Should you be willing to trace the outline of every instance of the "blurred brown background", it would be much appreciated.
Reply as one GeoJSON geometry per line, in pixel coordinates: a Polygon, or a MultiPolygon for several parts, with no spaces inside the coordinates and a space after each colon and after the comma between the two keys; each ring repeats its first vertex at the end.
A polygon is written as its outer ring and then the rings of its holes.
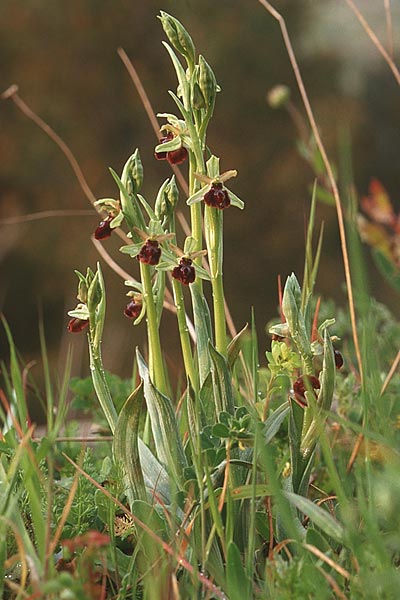
{"type": "MultiPolygon", "coordinates": [[[[249,320],[254,305],[262,349],[266,346],[264,324],[276,315],[278,273],[284,278],[292,271],[302,276],[305,225],[308,214],[313,173],[296,151],[296,130],[286,111],[274,111],[266,104],[266,91],[280,82],[291,87],[293,103],[302,108],[278,25],[256,0],[146,0],[73,0],[63,3],[41,0],[0,0],[0,41],[1,91],[17,82],[21,97],[58,132],[73,151],[96,197],[113,197],[117,193],[107,167],[121,171],[124,160],[139,146],[145,170],[144,196],[151,202],[161,182],[171,174],[168,165],[153,160],[154,134],[135,89],[116,51],[121,45],[135,65],[156,112],[176,111],[166,91],[176,87],[174,72],[161,42],[165,37],[156,16],[161,8],[179,18],[191,33],[197,48],[213,67],[222,90],[217,99],[215,117],[209,131],[209,143],[214,153],[220,156],[223,170],[236,168],[240,174],[231,187],[247,204],[244,212],[233,209],[226,212],[225,288],[237,328],[249,320]]],[[[74,374],[87,374],[85,336],[66,336],[66,310],[75,306],[76,280],[73,269],[84,270],[99,259],[89,237],[99,220],[97,214],[8,224],[4,220],[43,210],[90,208],[63,154],[9,99],[0,103],[0,305],[25,360],[39,357],[38,319],[42,313],[53,364],[62,369],[66,346],[72,342],[75,347],[74,374]]],[[[381,179],[396,203],[398,198],[399,92],[390,72],[343,1],[277,0],[275,6],[284,13],[320,129],[331,158],[338,162],[339,136],[346,130],[352,141],[354,179],[360,193],[365,193],[371,176],[381,179]]],[[[134,329],[122,313],[126,302],[124,283],[103,263],[108,295],[107,323],[104,342],[106,368],[124,376],[130,373],[135,345],[142,344],[144,324],[134,329]]],[[[327,223],[317,291],[344,304],[343,274],[334,209],[320,204],[317,218],[327,223]]],[[[386,45],[386,24],[383,3],[372,0],[361,3],[365,15],[386,45]]],[[[373,293],[396,309],[396,297],[372,269],[373,293]]],[[[133,261],[118,254],[120,240],[115,236],[104,244],[126,270],[137,273],[133,261]]],[[[162,331],[172,356],[176,355],[174,318],[166,316],[162,331]]],[[[398,3],[392,3],[395,48],[398,42],[400,15],[398,3]]],[[[3,331],[0,338],[2,358],[8,357],[3,331]]],[[[179,207],[184,210],[183,195],[179,207]]]]}

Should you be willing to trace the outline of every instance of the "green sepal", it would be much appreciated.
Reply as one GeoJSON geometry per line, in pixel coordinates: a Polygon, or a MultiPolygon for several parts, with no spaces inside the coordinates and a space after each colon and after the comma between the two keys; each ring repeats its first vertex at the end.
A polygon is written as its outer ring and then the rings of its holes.
{"type": "Polygon", "coordinates": [[[134,243],[120,247],[119,251],[122,253],[127,254],[133,257],[137,256],[144,243],[143,241],[139,243],[134,243]]]}
{"type": "Polygon", "coordinates": [[[206,185],[199,190],[193,194],[187,199],[186,204],[190,206],[191,205],[200,202],[204,199],[204,195],[211,189],[211,185],[206,185]]]}
{"type": "Polygon", "coordinates": [[[203,267],[199,265],[196,264],[195,267],[196,276],[197,276],[201,279],[206,281],[210,281],[211,279],[209,272],[203,267]]]}
{"type": "Polygon", "coordinates": [[[86,305],[81,305],[80,307],[73,310],[67,312],[68,316],[72,317],[73,318],[77,318],[83,320],[88,320],[90,316],[89,310],[88,309],[86,305]]]}
{"type": "Polygon", "coordinates": [[[180,135],[178,135],[167,141],[163,143],[158,144],[155,148],[156,153],[173,151],[179,149],[182,145],[182,141],[180,135]]]}
{"type": "Polygon", "coordinates": [[[242,210],[244,209],[245,203],[235,194],[229,189],[225,188],[227,192],[232,206],[234,206],[242,210]]]}

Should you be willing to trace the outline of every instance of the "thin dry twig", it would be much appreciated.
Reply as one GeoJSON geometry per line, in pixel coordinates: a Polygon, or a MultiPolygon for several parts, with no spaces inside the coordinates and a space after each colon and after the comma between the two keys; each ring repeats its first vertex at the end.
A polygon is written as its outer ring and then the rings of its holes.
{"type": "Polygon", "coordinates": [[[382,386],[380,394],[383,395],[387,388],[399,364],[400,360],[400,350],[399,350],[388,373],[382,386]]]}
{"type": "Polygon", "coordinates": [[[330,162],[320,135],[300,71],[290,38],[288,32],[284,18],[267,0],[259,0],[263,7],[278,21],[284,42],[295,77],[315,140],[326,170],[335,201],[344,267],[353,337],[358,366],[361,380],[363,380],[363,368],[358,337],[351,275],[344,222],[344,218],[340,195],[330,162]]]}
{"type": "Polygon", "coordinates": [[[389,56],[393,59],[394,53],[393,27],[392,21],[392,17],[390,4],[390,0],[384,0],[384,5],[386,21],[387,39],[389,56]]]}
{"type": "Polygon", "coordinates": [[[321,567],[319,565],[315,565],[318,570],[327,581],[332,588],[333,591],[340,600],[347,600],[347,598],[345,594],[341,591],[337,583],[334,578],[321,567]]]}
{"type": "Polygon", "coordinates": [[[371,28],[369,24],[363,15],[353,1],[354,0],[344,0],[347,4],[359,21],[364,30],[371,40],[381,55],[388,65],[392,72],[398,84],[400,85],[400,72],[390,55],[386,50],[376,35],[371,28]]]}
{"type": "Polygon", "coordinates": [[[357,457],[361,447],[364,440],[364,434],[360,433],[358,436],[351,455],[346,468],[346,473],[348,473],[351,471],[355,461],[357,457]]]}
{"type": "Polygon", "coordinates": [[[308,550],[320,559],[331,567],[344,578],[350,580],[351,576],[349,572],[334,561],[327,555],[313,545],[305,543],[304,542],[303,547],[308,550]]]}
{"type": "Polygon", "coordinates": [[[65,218],[65,217],[88,216],[93,216],[93,210],[85,209],[81,209],[72,210],[65,209],[67,210],[46,210],[40,211],[33,213],[13,217],[5,218],[0,219],[0,225],[12,225],[20,223],[29,222],[38,220],[42,220],[47,218],[60,217],[65,218]]]}
{"type": "Polygon", "coordinates": [[[26,116],[31,120],[41,129],[46,133],[46,135],[56,143],[67,159],[71,166],[79,183],[81,188],[88,199],[92,204],[97,200],[91,189],[75,157],[68,146],[56,132],[24,102],[18,93],[18,86],[14,83],[1,95],[1,99],[11,99],[21,111],[26,116]]]}

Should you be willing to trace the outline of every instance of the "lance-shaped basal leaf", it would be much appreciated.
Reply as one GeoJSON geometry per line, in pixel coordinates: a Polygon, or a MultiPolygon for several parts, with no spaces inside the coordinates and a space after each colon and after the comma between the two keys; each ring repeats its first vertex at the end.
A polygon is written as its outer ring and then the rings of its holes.
{"type": "Polygon", "coordinates": [[[115,459],[123,465],[126,480],[127,490],[127,496],[131,507],[135,500],[147,500],[142,468],[140,462],[138,441],[139,423],[140,413],[144,402],[143,383],[142,381],[138,388],[132,392],[122,408],[118,418],[113,441],[113,451],[115,459]]]}
{"type": "Polygon", "coordinates": [[[213,346],[209,341],[209,352],[211,360],[211,368],[216,414],[219,414],[221,411],[225,411],[232,415],[234,414],[234,407],[232,387],[231,374],[226,360],[213,346]]]}
{"type": "Polygon", "coordinates": [[[158,458],[166,467],[172,476],[176,484],[180,485],[183,481],[183,469],[187,466],[187,462],[179,435],[178,426],[172,405],[169,399],[158,391],[151,381],[148,368],[143,358],[137,349],[137,359],[140,377],[143,381],[145,399],[151,423],[152,431],[158,458]]]}
{"type": "Polygon", "coordinates": [[[193,315],[196,334],[196,342],[197,358],[199,366],[200,383],[202,386],[210,371],[210,360],[208,348],[208,343],[212,338],[211,316],[207,302],[199,286],[195,285],[190,285],[190,290],[193,308],[193,315]]]}
{"type": "Polygon", "coordinates": [[[345,535],[344,534],[344,527],[326,511],[308,499],[295,493],[287,492],[285,494],[291,504],[294,506],[304,514],[310,518],[310,520],[326,534],[341,543],[343,543],[345,535]]]}
{"type": "Polygon", "coordinates": [[[226,574],[227,586],[227,590],[230,600],[243,600],[252,596],[252,583],[249,578],[243,565],[239,549],[233,541],[228,544],[226,574]]]}

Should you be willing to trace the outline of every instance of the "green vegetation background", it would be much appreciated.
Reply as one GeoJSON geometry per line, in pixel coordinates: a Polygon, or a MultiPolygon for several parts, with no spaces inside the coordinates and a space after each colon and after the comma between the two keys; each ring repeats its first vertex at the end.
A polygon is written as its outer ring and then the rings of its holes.
{"type": "MultiPolygon", "coordinates": [[[[302,108],[278,26],[256,0],[202,0],[138,1],[70,0],[64,3],[47,0],[0,0],[0,51],[1,91],[17,82],[22,97],[60,134],[74,152],[97,198],[116,195],[108,165],[120,172],[129,153],[139,146],[145,170],[144,194],[150,199],[170,172],[168,166],[153,159],[155,137],[136,92],[115,50],[121,45],[135,65],[157,113],[175,109],[165,90],[174,86],[174,73],[162,47],[163,33],[156,16],[161,8],[175,15],[192,33],[197,47],[214,68],[221,89],[210,134],[211,145],[221,157],[222,170],[237,168],[240,174],[234,184],[235,192],[246,200],[246,211],[231,211],[226,216],[225,282],[228,301],[238,328],[250,318],[250,308],[253,304],[261,336],[266,322],[277,314],[276,275],[284,279],[293,270],[302,273],[305,229],[313,174],[296,150],[296,132],[287,112],[270,110],[266,101],[266,90],[279,83],[290,85],[296,105],[302,108]]],[[[338,161],[339,136],[344,130],[351,134],[355,181],[361,194],[366,192],[371,177],[378,177],[387,188],[396,206],[398,195],[398,152],[400,116],[396,106],[397,90],[386,65],[381,62],[352,15],[336,2],[312,2],[308,0],[277,0],[276,5],[285,15],[321,131],[330,153],[338,161]]],[[[72,340],[66,336],[66,308],[73,305],[76,283],[73,268],[84,270],[89,263],[93,268],[98,257],[89,237],[99,219],[94,216],[56,218],[11,225],[0,223],[0,309],[6,314],[17,344],[27,361],[39,355],[38,316],[42,312],[54,365],[63,363],[67,344],[72,340]]],[[[67,162],[55,145],[9,101],[0,103],[0,220],[48,209],[80,209],[90,208],[67,162]]],[[[104,341],[107,368],[123,376],[130,372],[134,346],[141,343],[142,333],[123,317],[126,289],[120,279],[104,265],[108,297],[107,323],[104,341]]],[[[327,222],[318,289],[325,296],[346,303],[335,213],[330,207],[319,206],[319,218],[327,222]]],[[[395,308],[395,299],[378,274],[372,274],[373,294],[395,308]]],[[[85,339],[73,339],[76,346],[74,374],[85,375],[85,339]]],[[[128,271],[135,272],[136,264],[116,253],[120,241],[115,237],[104,243],[128,271]]],[[[166,317],[163,327],[173,357],[176,322],[166,317]]],[[[383,31],[384,9],[371,11],[372,24],[383,31]]],[[[4,358],[8,350],[1,336],[0,352],[4,358]]]]}

